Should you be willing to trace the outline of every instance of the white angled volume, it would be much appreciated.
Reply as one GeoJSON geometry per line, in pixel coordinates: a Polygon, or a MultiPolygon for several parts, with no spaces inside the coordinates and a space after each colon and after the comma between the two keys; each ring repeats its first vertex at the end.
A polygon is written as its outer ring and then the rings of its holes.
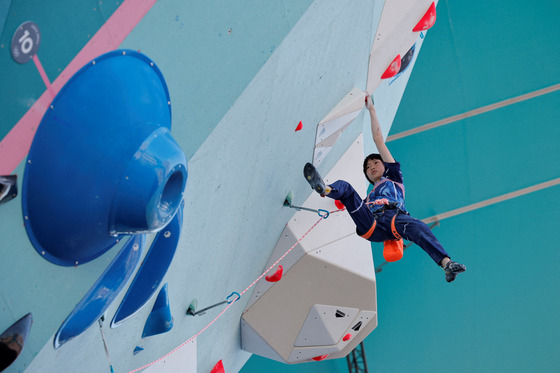
{"type": "MultiPolygon", "coordinates": [[[[332,213],[305,236],[280,263],[284,268],[284,275],[279,282],[270,282],[263,278],[256,285],[241,321],[242,346],[245,350],[268,358],[287,363],[309,362],[318,357],[330,359],[344,357],[364,339],[377,325],[376,281],[370,243],[355,234],[355,225],[346,211],[332,213]]],[[[362,171],[363,151],[361,134],[325,178],[327,183],[343,179],[353,184],[359,193],[365,194],[366,184],[362,171]]],[[[306,233],[319,219],[316,213],[300,211],[295,213],[286,226],[266,267],[270,267],[306,233]]],[[[323,198],[313,192],[303,206],[331,211],[336,210],[333,199],[323,198]]]]}
{"type": "Polygon", "coordinates": [[[296,347],[315,346],[325,346],[334,345],[340,340],[344,333],[348,328],[350,324],[354,319],[358,312],[357,308],[340,307],[329,305],[324,305],[316,304],[311,309],[306,319],[294,344],[296,347]]]}
{"type": "Polygon", "coordinates": [[[321,120],[317,127],[313,160],[314,166],[320,164],[330,150],[346,128],[355,120],[362,110],[365,104],[365,92],[359,89],[354,88],[321,120]]]}

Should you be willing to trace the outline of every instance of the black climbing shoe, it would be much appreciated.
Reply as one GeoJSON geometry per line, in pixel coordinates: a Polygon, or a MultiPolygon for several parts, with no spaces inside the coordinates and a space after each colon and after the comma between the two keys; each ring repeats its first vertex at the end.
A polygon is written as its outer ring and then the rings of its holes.
{"type": "Polygon", "coordinates": [[[306,163],[304,167],[304,175],[306,179],[313,189],[322,196],[325,196],[325,184],[321,177],[314,166],[310,163],[306,163]]]}
{"type": "Polygon", "coordinates": [[[456,276],[460,273],[464,272],[466,269],[465,265],[453,261],[449,261],[445,267],[444,268],[447,282],[451,282],[455,280],[456,276]]]}

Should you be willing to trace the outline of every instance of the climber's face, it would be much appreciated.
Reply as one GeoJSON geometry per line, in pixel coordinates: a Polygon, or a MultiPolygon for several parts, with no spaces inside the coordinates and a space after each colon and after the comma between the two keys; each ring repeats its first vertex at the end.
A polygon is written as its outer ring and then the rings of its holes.
{"type": "Polygon", "coordinates": [[[377,159],[371,160],[371,159],[366,162],[368,163],[367,164],[366,173],[369,179],[375,182],[379,181],[383,175],[385,170],[385,167],[382,161],[377,159]]]}

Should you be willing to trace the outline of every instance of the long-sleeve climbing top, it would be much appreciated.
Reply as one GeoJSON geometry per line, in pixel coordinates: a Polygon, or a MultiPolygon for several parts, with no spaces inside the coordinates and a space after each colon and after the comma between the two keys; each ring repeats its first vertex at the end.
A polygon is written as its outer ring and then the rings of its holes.
{"type": "Polygon", "coordinates": [[[365,202],[368,203],[370,209],[374,214],[382,211],[387,208],[388,205],[392,205],[404,212],[406,212],[405,203],[405,190],[402,172],[401,171],[399,162],[391,163],[384,162],[385,171],[381,179],[373,185],[373,188],[366,198],[365,202]]]}

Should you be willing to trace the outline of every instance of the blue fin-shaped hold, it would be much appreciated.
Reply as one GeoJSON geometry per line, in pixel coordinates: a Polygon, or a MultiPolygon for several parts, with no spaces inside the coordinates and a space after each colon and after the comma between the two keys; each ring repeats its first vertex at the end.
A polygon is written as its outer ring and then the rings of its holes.
{"type": "Polygon", "coordinates": [[[136,235],[131,237],[107,268],[76,306],[61,326],[57,332],[54,339],[54,348],[56,349],[66,342],[82,333],[100,318],[112,302],[121,291],[136,268],[142,254],[145,243],[145,235],[136,235]]]}
{"type": "Polygon", "coordinates": [[[0,335],[0,371],[2,371],[13,363],[17,359],[24,347],[32,322],[32,314],[29,313],[17,321],[13,324],[0,335]]]}
{"type": "Polygon", "coordinates": [[[401,59],[401,66],[398,72],[392,79],[389,83],[389,86],[407,70],[413,57],[414,57],[416,44],[413,44],[411,48],[408,51],[401,59]]]}
{"type": "Polygon", "coordinates": [[[172,220],[164,229],[158,232],[135,277],[117,311],[111,323],[112,328],[116,327],[143,308],[156,291],[161,283],[173,259],[178,244],[183,222],[182,211],[185,202],[182,202],[181,206],[172,220]]]}
{"type": "Polygon", "coordinates": [[[139,346],[136,346],[133,352],[134,355],[136,355],[142,351],[144,350],[144,348],[139,346]]]}
{"type": "Polygon", "coordinates": [[[406,54],[402,57],[401,62],[401,67],[398,73],[400,73],[399,74],[403,72],[409,67],[410,63],[411,62],[415,52],[415,48],[416,44],[413,44],[406,54]]]}
{"type": "Polygon", "coordinates": [[[165,333],[172,329],[173,325],[173,319],[170,312],[168,294],[168,285],[167,283],[161,288],[152,310],[147,320],[143,331],[142,338],[154,335],[165,333]]]}

